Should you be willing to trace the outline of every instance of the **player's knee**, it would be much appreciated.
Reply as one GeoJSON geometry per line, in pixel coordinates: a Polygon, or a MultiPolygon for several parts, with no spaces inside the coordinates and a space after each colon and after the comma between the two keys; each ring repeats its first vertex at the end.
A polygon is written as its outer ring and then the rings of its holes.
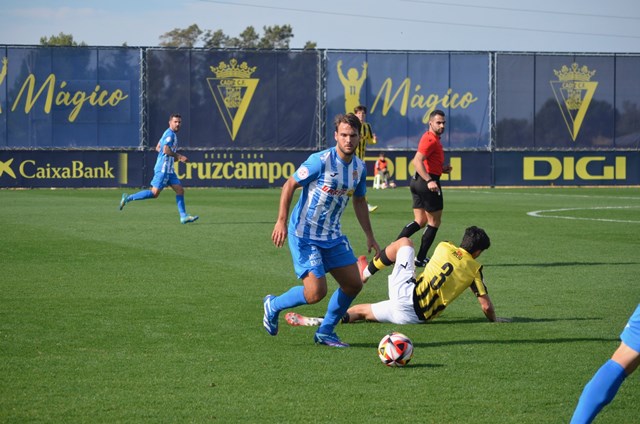
{"type": "Polygon", "coordinates": [[[403,237],[399,239],[395,242],[398,244],[398,248],[407,246],[412,247],[413,247],[413,242],[410,238],[406,237],[403,237]]]}
{"type": "Polygon", "coordinates": [[[348,285],[342,285],[341,287],[343,292],[349,296],[351,297],[355,297],[359,294],[363,287],[362,281],[358,278],[358,280],[348,285]]]}
{"type": "Polygon", "coordinates": [[[428,221],[426,218],[421,218],[423,219],[416,219],[415,222],[420,226],[418,227],[423,228],[427,225],[428,221]]]}
{"type": "Polygon", "coordinates": [[[319,287],[312,290],[305,290],[304,295],[305,299],[308,304],[314,304],[320,302],[326,296],[327,292],[327,287],[319,287]]]}

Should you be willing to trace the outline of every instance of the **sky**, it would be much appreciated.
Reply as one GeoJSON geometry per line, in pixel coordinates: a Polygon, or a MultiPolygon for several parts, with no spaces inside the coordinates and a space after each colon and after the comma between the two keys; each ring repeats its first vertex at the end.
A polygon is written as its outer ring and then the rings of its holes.
{"type": "Polygon", "coordinates": [[[176,28],[186,28],[194,23],[204,30],[222,30],[227,36],[237,36],[250,25],[261,35],[265,26],[292,25],[294,35],[290,48],[301,48],[309,41],[315,42],[320,49],[486,51],[640,53],[640,0],[539,0],[535,2],[504,0],[458,0],[452,1],[400,0],[364,0],[348,2],[339,0],[306,1],[302,0],[244,0],[240,1],[220,0],[3,0],[0,16],[0,44],[38,45],[40,38],[64,33],[73,35],[75,41],[95,46],[158,46],[162,35],[176,28]]]}

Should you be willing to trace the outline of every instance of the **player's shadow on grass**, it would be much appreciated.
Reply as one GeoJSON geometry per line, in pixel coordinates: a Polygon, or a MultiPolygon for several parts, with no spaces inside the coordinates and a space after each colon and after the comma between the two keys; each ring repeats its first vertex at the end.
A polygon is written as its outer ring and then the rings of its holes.
{"type": "Polygon", "coordinates": [[[191,224],[191,226],[210,225],[220,226],[239,225],[274,225],[276,221],[214,221],[198,220],[197,223],[191,224]]]}
{"type": "MultiPolygon", "coordinates": [[[[438,341],[422,342],[416,342],[417,337],[412,337],[413,341],[414,347],[421,348],[434,348],[448,346],[481,345],[500,345],[523,344],[549,344],[572,343],[599,342],[614,342],[619,341],[619,338],[563,338],[541,339],[512,339],[490,340],[483,339],[473,340],[459,340],[436,342],[438,341]]],[[[350,347],[357,348],[377,349],[377,343],[351,343],[350,347]]]]}
{"type": "Polygon", "coordinates": [[[437,342],[415,342],[415,336],[414,338],[414,347],[425,348],[435,348],[447,346],[476,345],[494,344],[499,345],[505,344],[509,345],[514,344],[548,344],[598,342],[615,342],[619,341],[619,338],[565,338],[543,339],[515,339],[493,340],[461,340],[437,342]]]}
{"type": "MultiPolygon", "coordinates": [[[[603,320],[599,317],[597,318],[581,317],[559,318],[541,318],[519,317],[508,317],[511,319],[511,323],[541,323],[546,322],[569,321],[586,321],[603,320]]],[[[460,324],[467,324],[488,323],[487,319],[483,317],[474,317],[476,318],[446,319],[437,319],[423,325],[460,324]]]]}
{"type": "Polygon", "coordinates": [[[443,364],[439,364],[421,363],[416,363],[412,361],[404,367],[402,367],[403,369],[422,368],[438,368],[446,366],[443,364]]]}
{"type": "Polygon", "coordinates": [[[495,264],[485,263],[485,267],[535,267],[548,268],[546,267],[582,266],[623,265],[636,265],[640,264],[640,262],[582,262],[574,261],[572,262],[561,262],[539,263],[515,263],[509,264],[505,263],[501,264],[495,264]]]}

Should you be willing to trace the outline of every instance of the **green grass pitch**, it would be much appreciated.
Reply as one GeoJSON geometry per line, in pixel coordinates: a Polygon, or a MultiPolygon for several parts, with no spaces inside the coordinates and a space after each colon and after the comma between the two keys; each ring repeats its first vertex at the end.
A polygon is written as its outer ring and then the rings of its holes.
{"type": "MultiPolygon", "coordinates": [[[[0,422],[103,423],[176,422],[301,423],[408,422],[441,423],[567,423],[584,384],[617,347],[621,330],[640,299],[640,188],[456,189],[444,187],[445,209],[437,240],[459,241],[466,225],[485,227],[493,246],[479,258],[485,265],[485,279],[499,316],[513,317],[512,324],[487,323],[474,297],[466,292],[431,324],[401,326],[373,323],[339,325],[337,332],[352,348],[336,349],[313,345],[313,328],[287,326],[281,314],[280,335],[271,338],[262,327],[262,299],[267,293],[280,294],[296,283],[288,248],[276,249],[270,239],[278,204],[279,189],[186,189],[187,210],[202,217],[196,224],[180,225],[172,192],[164,192],[159,199],[131,203],[118,212],[119,190],[0,190],[2,277],[0,281],[0,422]],[[375,351],[381,336],[394,329],[412,337],[416,350],[409,366],[399,369],[383,367],[375,351]]],[[[412,218],[410,195],[406,187],[393,190],[369,191],[369,202],[380,207],[371,217],[378,242],[384,247],[412,218]]],[[[598,423],[638,423],[640,380],[637,373],[626,380],[614,401],[599,415],[598,423]]],[[[369,280],[356,302],[372,302],[385,298],[387,269],[369,280]]],[[[365,254],[365,239],[349,205],[342,222],[357,254],[365,254]]],[[[297,309],[304,314],[323,314],[327,299],[318,304],[297,309]]],[[[330,277],[330,293],[337,286],[330,277]]]]}

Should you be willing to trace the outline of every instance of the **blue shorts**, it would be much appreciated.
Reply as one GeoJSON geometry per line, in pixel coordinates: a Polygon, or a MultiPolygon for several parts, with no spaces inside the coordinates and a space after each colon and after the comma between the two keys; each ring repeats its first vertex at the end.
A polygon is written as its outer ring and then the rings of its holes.
{"type": "Polygon", "coordinates": [[[621,340],[628,346],[637,352],[640,352],[640,303],[632,315],[623,331],[620,336],[621,340]]]}
{"type": "Polygon", "coordinates": [[[352,249],[345,235],[330,244],[301,238],[291,234],[288,234],[288,242],[292,256],[295,272],[298,278],[303,278],[311,271],[318,278],[324,277],[327,272],[333,269],[354,264],[356,263],[356,259],[352,249]]]}
{"type": "Polygon", "coordinates": [[[163,189],[168,186],[181,185],[181,183],[175,173],[156,172],[151,182],[151,186],[159,190],[163,189]]]}

